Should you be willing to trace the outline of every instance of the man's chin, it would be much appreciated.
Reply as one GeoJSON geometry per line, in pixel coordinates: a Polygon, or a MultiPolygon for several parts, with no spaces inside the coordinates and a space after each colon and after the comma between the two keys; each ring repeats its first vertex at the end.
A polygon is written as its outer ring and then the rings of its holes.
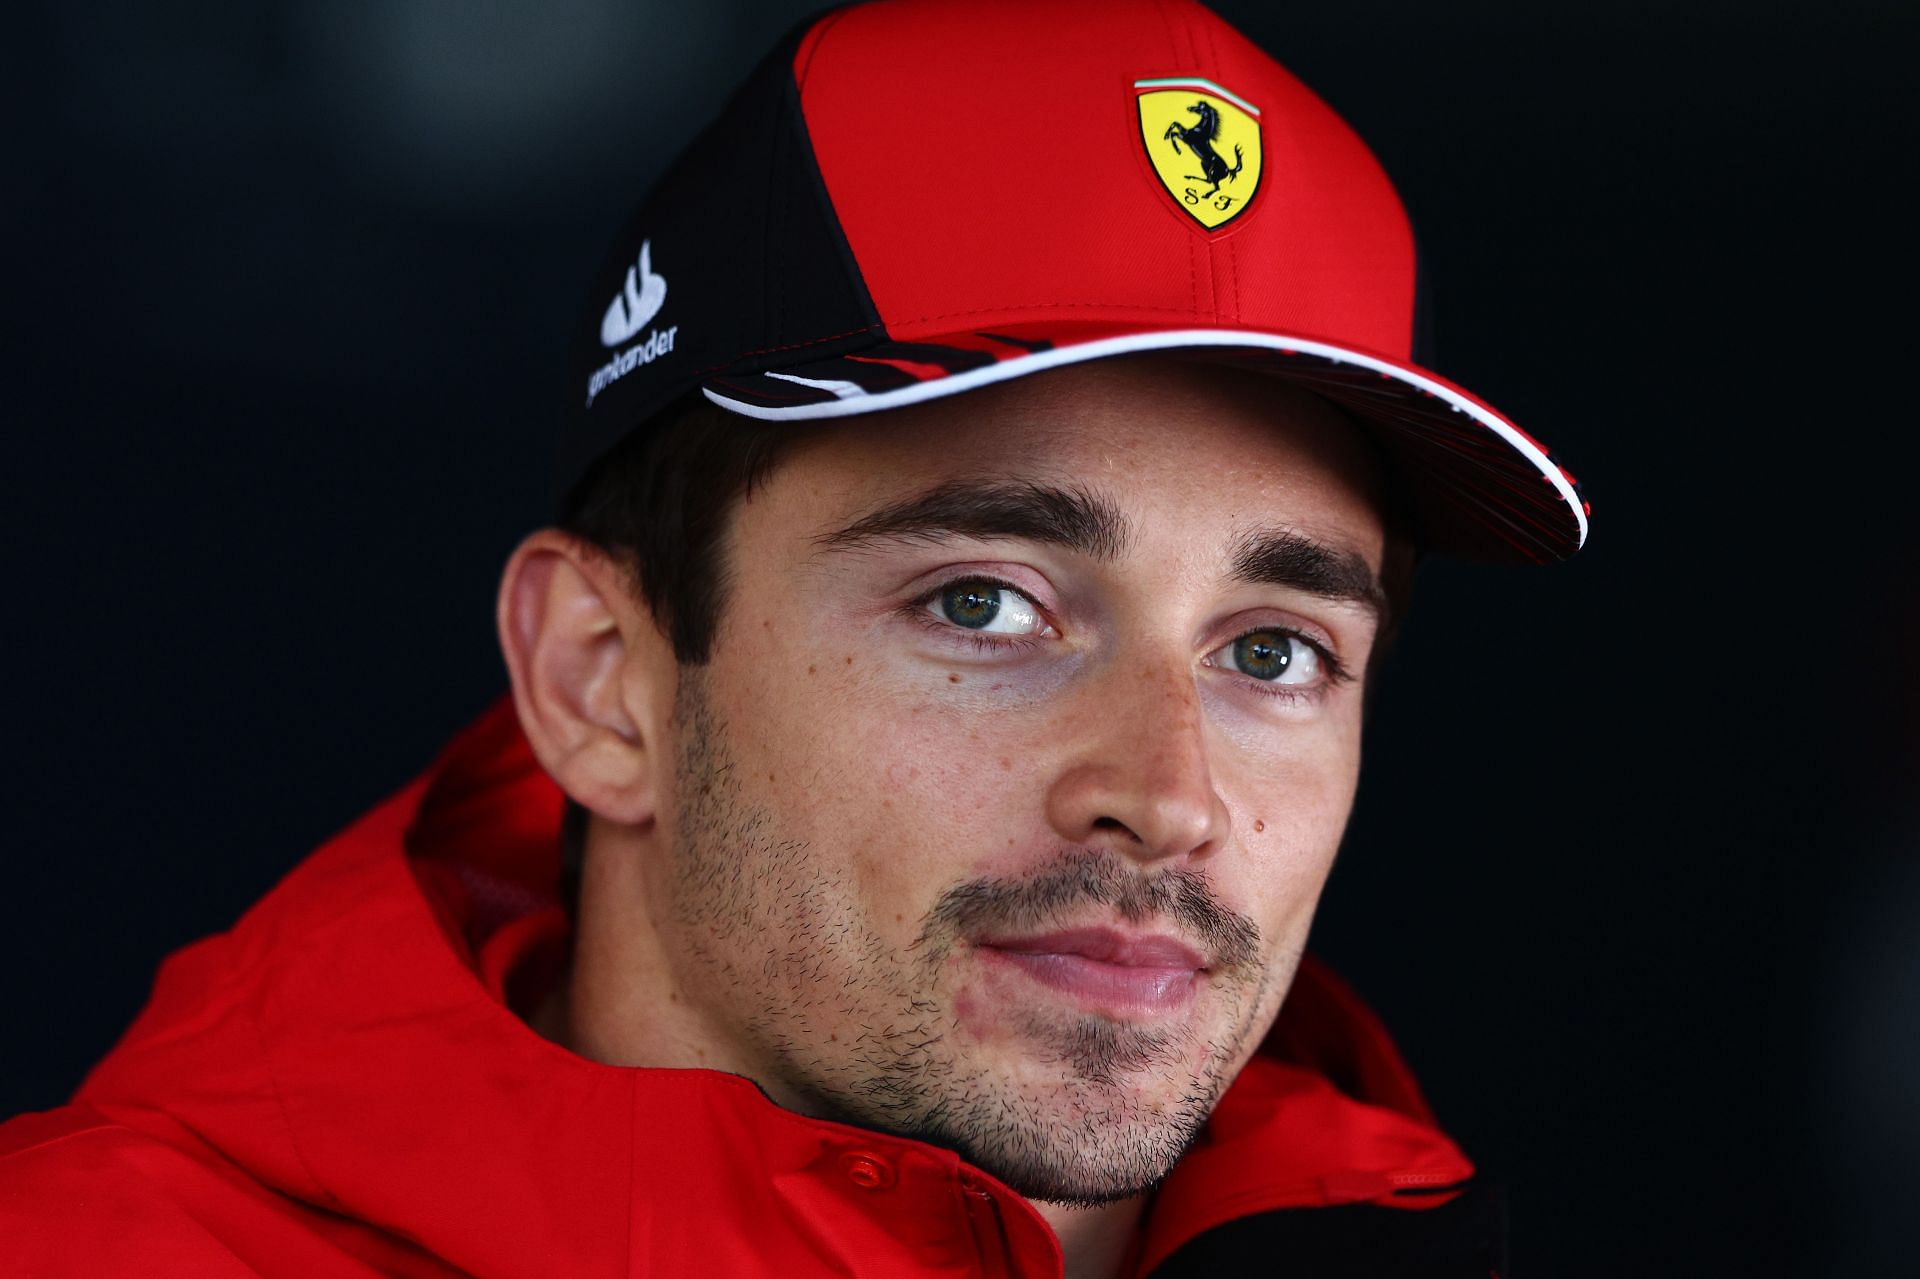
{"type": "Polygon", "coordinates": [[[1011,1044],[1001,1044],[995,1058],[955,1072],[918,1115],[896,1114],[897,1133],[949,1149],[1033,1201],[1089,1208],[1134,1196],[1154,1188],[1199,1137],[1224,1085],[1212,1072],[1192,1070],[1185,1059],[1195,1052],[1189,1035],[1175,1037],[1097,1018],[1085,1018],[1063,1039],[1031,1041],[1015,1053],[1011,1044]]]}
{"type": "Polygon", "coordinates": [[[1074,1083],[1062,1086],[1054,1097],[1023,1096],[992,1111],[975,1107],[969,1123],[942,1124],[948,1130],[924,1138],[949,1148],[1030,1200],[1069,1207],[1093,1207],[1142,1194],[1157,1186],[1202,1133],[1213,1099],[1203,1096],[1202,1080],[1190,1079],[1187,1086],[1168,1089],[1170,1101],[1159,1101],[1160,1087],[1139,1088],[1120,1080],[1107,1084],[1074,1083]]]}
{"type": "Polygon", "coordinates": [[[1037,1028],[1032,1035],[1006,1036],[947,1058],[942,1069],[889,1070],[842,1077],[836,1087],[819,1078],[794,1081],[803,1112],[947,1148],[1032,1201],[1088,1208],[1151,1191],[1198,1138],[1225,1085],[1225,1061],[1217,1048],[1184,1031],[1177,1035],[1103,1018],[1079,1017],[1037,1028]]]}

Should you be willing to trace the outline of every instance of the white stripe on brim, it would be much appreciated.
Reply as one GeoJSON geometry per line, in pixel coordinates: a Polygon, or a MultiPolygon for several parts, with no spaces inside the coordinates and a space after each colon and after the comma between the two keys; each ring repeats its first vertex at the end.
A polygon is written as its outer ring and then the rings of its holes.
{"type": "Polygon", "coordinates": [[[1056,347],[878,393],[847,393],[844,384],[828,388],[817,380],[773,373],[766,375],[831,390],[837,399],[779,407],[758,406],[734,399],[706,386],[704,396],[727,411],[762,420],[805,420],[861,415],[928,401],[1052,368],[1125,354],[1186,348],[1243,348],[1312,355],[1374,371],[1440,399],[1455,411],[1467,414],[1526,460],[1553,487],[1570,510],[1580,532],[1576,550],[1585,543],[1589,526],[1582,502],[1559,467],[1534,442],[1495,413],[1449,387],[1415,371],[1362,353],[1325,343],[1242,330],[1182,329],[1131,334],[1056,347]]]}

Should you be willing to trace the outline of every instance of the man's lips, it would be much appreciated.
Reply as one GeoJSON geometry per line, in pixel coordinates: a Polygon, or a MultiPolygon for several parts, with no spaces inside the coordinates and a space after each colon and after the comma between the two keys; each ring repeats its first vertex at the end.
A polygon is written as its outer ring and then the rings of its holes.
{"type": "Polygon", "coordinates": [[[1109,929],[1096,927],[1063,930],[1032,936],[984,939],[980,944],[1008,953],[1074,955],[1105,964],[1125,967],[1196,970],[1205,967],[1205,959],[1198,951],[1176,938],[1166,935],[1131,936],[1109,929]]]}
{"type": "Polygon", "coordinates": [[[1129,935],[1105,928],[1082,928],[1027,936],[984,939],[976,944],[985,959],[1015,969],[1035,981],[1099,1010],[1118,1016],[1175,1012],[1190,1002],[1198,974],[1205,970],[1205,958],[1188,944],[1168,935],[1129,935]]]}

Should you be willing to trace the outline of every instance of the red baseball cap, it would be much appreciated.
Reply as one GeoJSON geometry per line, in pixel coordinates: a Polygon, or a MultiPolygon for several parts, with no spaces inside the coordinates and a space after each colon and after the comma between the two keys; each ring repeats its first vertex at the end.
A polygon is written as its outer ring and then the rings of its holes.
{"type": "Polygon", "coordinates": [[[1339,405],[1379,440],[1422,546],[1478,558],[1545,562],[1569,557],[1585,541],[1589,511],[1572,476],[1505,415],[1416,362],[1417,264],[1413,234],[1398,195],[1367,146],[1322,100],[1214,13],[1188,0],[878,0],[826,12],[797,28],[744,83],[717,120],[691,140],[628,225],[599,277],[573,365],[580,409],[563,442],[562,481],[572,482],[619,439],[692,392],[748,418],[805,421],[884,411],[1066,364],[1151,351],[1191,351],[1267,368],[1339,405]]]}

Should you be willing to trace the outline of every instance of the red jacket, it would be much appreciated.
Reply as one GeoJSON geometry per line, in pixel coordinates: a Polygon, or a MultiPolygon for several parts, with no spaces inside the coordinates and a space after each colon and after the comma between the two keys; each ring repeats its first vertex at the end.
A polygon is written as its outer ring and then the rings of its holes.
{"type": "MultiPolygon", "coordinates": [[[[0,1125],[0,1259],[5,1273],[38,1276],[540,1276],[1058,1275],[1060,1254],[1049,1228],[1022,1198],[944,1149],[785,1112],[743,1078],[712,1071],[614,1068],[580,1058],[535,1034],[514,1011],[534,1003],[565,962],[566,918],[554,901],[561,795],[534,761],[505,700],[457,737],[433,768],[306,859],[229,931],[191,945],[164,962],[148,1006],[67,1106],[0,1125]]],[[[1204,1136],[1155,1195],[1129,1268],[1142,1276],[1224,1222],[1339,1215],[1286,1211],[1346,1204],[1432,1208],[1472,1175],[1470,1163],[1435,1126],[1411,1076],[1375,1020],[1323,967],[1307,963],[1272,1038],[1224,1096],[1204,1136]]],[[[1370,1213],[1374,1222],[1442,1213],[1370,1213]]]]}

